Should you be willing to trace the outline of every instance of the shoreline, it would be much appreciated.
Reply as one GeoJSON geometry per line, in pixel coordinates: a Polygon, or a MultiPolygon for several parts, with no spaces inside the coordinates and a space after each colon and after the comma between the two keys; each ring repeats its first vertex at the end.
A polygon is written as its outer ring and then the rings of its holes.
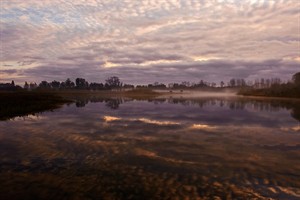
{"type": "Polygon", "coordinates": [[[59,108],[66,104],[84,100],[90,98],[108,98],[106,99],[115,98],[126,98],[138,100],[161,99],[173,98],[176,99],[189,99],[193,100],[209,98],[224,99],[256,100],[263,101],[283,101],[296,103],[300,105],[300,98],[286,97],[274,97],[266,96],[242,95],[235,93],[232,91],[224,92],[202,91],[186,90],[182,91],[173,90],[171,93],[170,90],[161,90],[137,89],[139,90],[123,91],[95,91],[75,90],[53,91],[39,91],[5,92],[0,91],[0,121],[7,120],[20,116],[25,116],[31,114],[39,113],[59,108]]]}

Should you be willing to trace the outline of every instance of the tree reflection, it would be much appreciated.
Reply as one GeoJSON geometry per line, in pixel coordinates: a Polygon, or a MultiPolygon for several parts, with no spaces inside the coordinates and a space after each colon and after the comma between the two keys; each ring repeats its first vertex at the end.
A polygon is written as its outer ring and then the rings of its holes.
{"type": "Polygon", "coordinates": [[[85,105],[89,103],[89,100],[85,99],[86,100],[77,100],[75,104],[77,108],[78,107],[85,107],[85,105]]]}
{"type": "Polygon", "coordinates": [[[88,96],[84,96],[76,97],[75,102],[75,107],[83,107],[89,103],[105,103],[105,106],[109,108],[114,110],[119,108],[121,103],[125,103],[129,101],[145,101],[150,102],[154,104],[179,104],[183,106],[196,106],[200,108],[211,107],[219,107],[223,109],[238,110],[251,110],[261,112],[277,112],[283,109],[290,110],[293,118],[300,121],[300,101],[292,99],[282,99],[250,98],[232,98],[214,97],[200,98],[196,99],[176,98],[172,97],[166,98],[159,97],[161,98],[141,99],[130,98],[112,97],[106,97],[94,95],[90,95],[88,96]]]}
{"type": "Polygon", "coordinates": [[[120,108],[120,104],[130,101],[146,101],[150,102],[154,104],[179,104],[185,106],[196,106],[202,108],[209,107],[219,107],[223,109],[238,110],[252,110],[260,112],[277,112],[282,109],[286,109],[291,111],[291,116],[296,120],[300,121],[300,102],[296,100],[273,99],[241,98],[226,98],[218,97],[220,98],[212,97],[195,99],[175,98],[172,97],[168,98],[146,99],[122,98],[110,97],[88,96],[86,97],[81,97],[77,99],[75,103],[76,107],[83,107],[89,103],[96,103],[98,102],[105,103],[105,106],[109,108],[115,110],[120,108]]]}
{"type": "Polygon", "coordinates": [[[122,99],[108,99],[107,98],[106,103],[105,105],[110,108],[113,109],[118,109],[120,104],[123,103],[122,99]]]}
{"type": "MultiPolygon", "coordinates": [[[[203,108],[209,106],[227,108],[231,110],[243,110],[248,109],[257,111],[261,112],[265,111],[272,112],[277,112],[281,109],[286,109],[291,110],[291,116],[300,122],[300,102],[296,100],[289,100],[267,99],[262,99],[240,98],[230,98],[232,99],[210,97],[212,98],[189,99],[179,98],[167,98],[149,99],[146,101],[156,104],[161,104],[165,103],[174,104],[180,104],[184,106],[197,106],[203,108]]],[[[138,99],[134,99],[110,98],[98,97],[94,96],[90,96],[83,99],[78,99],[76,102],[76,107],[83,107],[89,103],[104,102],[107,107],[115,110],[119,108],[120,104],[130,101],[136,100],[141,101],[145,101],[138,99]]]]}
{"type": "Polygon", "coordinates": [[[294,107],[293,108],[291,112],[291,115],[292,117],[300,122],[300,105],[298,105],[294,107]]]}
{"type": "Polygon", "coordinates": [[[76,107],[84,107],[89,103],[98,103],[98,102],[102,103],[104,102],[106,106],[112,109],[118,109],[120,104],[124,103],[124,100],[121,98],[109,98],[93,96],[89,96],[85,97],[81,97],[76,99],[75,104],[76,107]]]}

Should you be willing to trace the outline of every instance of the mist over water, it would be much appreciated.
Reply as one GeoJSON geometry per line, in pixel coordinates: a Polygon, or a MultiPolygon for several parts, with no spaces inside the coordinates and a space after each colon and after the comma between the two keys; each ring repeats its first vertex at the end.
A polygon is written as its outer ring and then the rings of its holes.
{"type": "Polygon", "coordinates": [[[236,94],[237,92],[236,90],[232,90],[228,89],[229,90],[217,91],[219,92],[210,91],[206,91],[188,90],[170,90],[170,94],[165,96],[180,97],[189,98],[187,99],[194,98],[200,98],[217,97],[235,97],[239,96],[236,94]]]}
{"type": "Polygon", "coordinates": [[[67,105],[57,110],[0,122],[0,162],[1,200],[10,197],[28,199],[32,198],[73,199],[77,196],[81,199],[181,199],[185,198],[222,199],[271,199],[300,199],[300,134],[299,101],[289,100],[239,98],[231,94],[212,94],[199,98],[204,93],[191,93],[178,91],[156,99],[102,98],[94,97],[77,99],[75,104],[67,105]]]}

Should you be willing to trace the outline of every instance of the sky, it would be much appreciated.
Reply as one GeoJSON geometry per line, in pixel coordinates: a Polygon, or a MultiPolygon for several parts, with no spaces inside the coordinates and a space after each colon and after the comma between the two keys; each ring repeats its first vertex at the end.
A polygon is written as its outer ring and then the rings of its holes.
{"type": "Polygon", "coordinates": [[[77,77],[81,77],[90,82],[104,82],[108,77],[117,76],[125,83],[138,84],[144,84],[156,82],[168,83],[185,81],[196,82],[202,80],[219,83],[223,81],[227,82],[232,78],[243,78],[247,80],[254,80],[260,78],[273,78],[278,77],[284,80],[289,80],[296,72],[300,71],[300,1],[296,0],[122,0],[0,0],[0,82],[9,82],[13,80],[17,83],[22,84],[26,81],[31,82],[50,81],[54,80],[63,81],[70,77],[73,81],[77,77]]]}

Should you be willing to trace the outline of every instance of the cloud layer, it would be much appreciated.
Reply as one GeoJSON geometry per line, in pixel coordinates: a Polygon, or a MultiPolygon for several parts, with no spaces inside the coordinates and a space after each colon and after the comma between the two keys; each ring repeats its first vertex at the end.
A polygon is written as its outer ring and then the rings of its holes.
{"type": "Polygon", "coordinates": [[[243,1],[233,0],[163,0],[145,0],[141,1],[121,0],[78,0],[74,1],[50,0],[29,0],[25,1],[13,0],[2,0],[0,14],[0,36],[1,40],[0,57],[0,81],[9,81],[13,79],[17,82],[29,81],[54,80],[64,80],[68,77],[72,78],[83,77],[90,81],[103,82],[107,76],[117,75],[124,81],[128,83],[150,83],[156,81],[164,82],[197,81],[201,79],[218,82],[222,80],[226,81],[233,77],[252,79],[263,77],[279,77],[283,79],[290,79],[291,75],[300,70],[300,2],[292,0],[247,0],[243,1]]]}

